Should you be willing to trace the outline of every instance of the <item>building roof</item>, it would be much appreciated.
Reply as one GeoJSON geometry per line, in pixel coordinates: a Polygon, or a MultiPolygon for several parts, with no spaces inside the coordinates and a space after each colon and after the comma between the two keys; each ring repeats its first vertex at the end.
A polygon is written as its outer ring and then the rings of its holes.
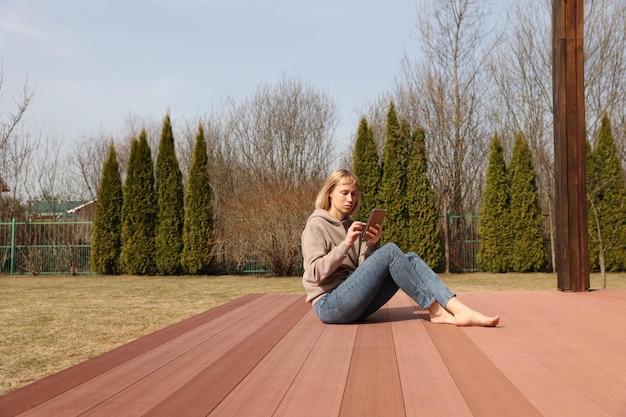
{"type": "Polygon", "coordinates": [[[75,210],[88,203],[85,201],[67,201],[45,200],[39,200],[31,203],[29,210],[30,214],[39,217],[70,217],[75,213],[71,210],[75,210]]]}

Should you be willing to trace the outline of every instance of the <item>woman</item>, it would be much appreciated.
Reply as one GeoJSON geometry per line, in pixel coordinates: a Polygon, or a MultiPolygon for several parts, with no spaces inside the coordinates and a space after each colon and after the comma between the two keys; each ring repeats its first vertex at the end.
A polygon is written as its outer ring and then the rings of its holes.
{"type": "Polygon", "coordinates": [[[377,247],[382,231],[380,223],[366,231],[365,238],[360,237],[365,223],[353,220],[350,216],[357,211],[359,201],[358,178],[348,170],[340,169],[331,174],[316,199],[316,209],[308,219],[302,235],[302,249],[304,261],[303,283],[307,302],[311,302],[318,317],[325,323],[349,323],[363,320],[384,305],[400,288],[423,308],[428,309],[431,322],[453,324],[460,326],[497,326],[500,316],[486,316],[462,304],[424,261],[414,253],[404,254],[393,242],[377,247]]]}

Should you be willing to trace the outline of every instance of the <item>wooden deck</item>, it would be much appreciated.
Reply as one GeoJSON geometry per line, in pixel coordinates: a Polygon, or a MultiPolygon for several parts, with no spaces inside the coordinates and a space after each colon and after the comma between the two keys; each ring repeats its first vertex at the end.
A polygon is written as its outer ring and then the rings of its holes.
{"type": "Polygon", "coordinates": [[[0,416],[219,416],[318,416],[322,417],[343,416],[456,416],[555,416],[626,416],[626,291],[603,290],[586,293],[562,293],[557,291],[461,293],[459,299],[488,314],[498,313],[503,317],[498,328],[463,328],[429,323],[427,314],[401,293],[367,322],[354,325],[326,325],[320,322],[300,295],[271,294],[247,296],[208,311],[0,397],[0,416]]]}

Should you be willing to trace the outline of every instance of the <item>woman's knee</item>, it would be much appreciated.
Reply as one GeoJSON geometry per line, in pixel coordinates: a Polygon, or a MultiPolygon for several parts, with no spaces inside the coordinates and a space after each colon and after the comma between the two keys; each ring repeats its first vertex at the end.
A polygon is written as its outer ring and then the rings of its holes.
{"type": "Polygon", "coordinates": [[[384,250],[388,253],[394,256],[400,255],[404,255],[404,253],[395,243],[389,242],[391,243],[387,243],[380,248],[379,250],[384,250]]]}

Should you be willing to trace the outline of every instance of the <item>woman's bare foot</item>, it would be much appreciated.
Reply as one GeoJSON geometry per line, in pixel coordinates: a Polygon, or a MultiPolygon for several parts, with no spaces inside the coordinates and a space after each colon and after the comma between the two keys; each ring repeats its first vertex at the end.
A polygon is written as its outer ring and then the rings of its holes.
{"type": "Polygon", "coordinates": [[[496,326],[499,322],[500,317],[498,315],[494,316],[487,316],[473,310],[467,309],[466,311],[462,311],[454,315],[455,323],[458,326],[475,326],[492,327],[496,326]]]}
{"type": "Polygon", "coordinates": [[[447,303],[446,308],[454,317],[454,323],[458,326],[474,326],[493,327],[497,325],[500,319],[499,315],[493,316],[487,316],[468,307],[459,301],[456,297],[452,297],[447,303]]]}
{"type": "Polygon", "coordinates": [[[437,302],[434,302],[428,310],[429,312],[430,320],[432,323],[443,324],[456,324],[454,316],[437,302]]]}

